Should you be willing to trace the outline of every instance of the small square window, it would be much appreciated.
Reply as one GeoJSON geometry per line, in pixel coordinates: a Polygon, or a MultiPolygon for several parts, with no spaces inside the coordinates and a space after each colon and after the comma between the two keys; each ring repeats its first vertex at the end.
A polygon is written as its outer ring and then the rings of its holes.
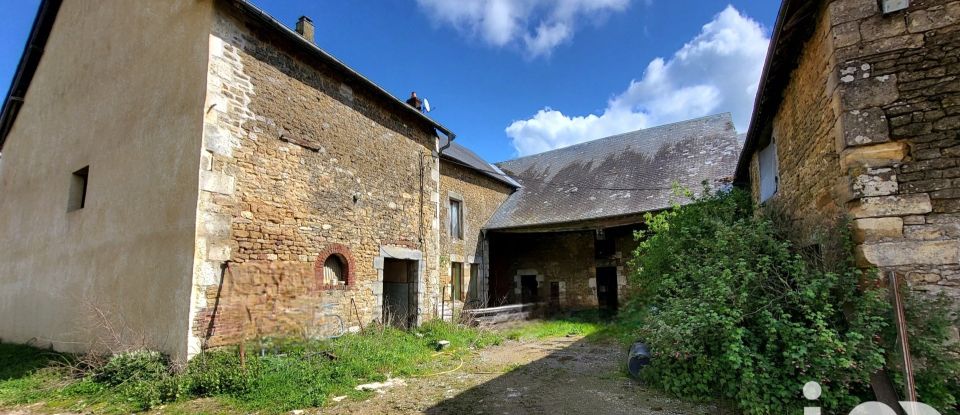
{"type": "Polygon", "coordinates": [[[77,210],[84,209],[87,190],[89,166],[86,166],[74,172],[71,177],[68,199],[68,212],[77,210]]]}
{"type": "Polygon", "coordinates": [[[454,238],[459,239],[463,239],[463,229],[462,222],[463,218],[462,209],[462,202],[451,198],[449,211],[450,217],[450,235],[454,238]]]}

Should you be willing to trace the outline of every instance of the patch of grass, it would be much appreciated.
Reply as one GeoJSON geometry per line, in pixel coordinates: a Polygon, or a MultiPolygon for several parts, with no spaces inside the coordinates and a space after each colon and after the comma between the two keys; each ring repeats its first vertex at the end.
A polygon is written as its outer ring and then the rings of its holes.
{"type": "Polygon", "coordinates": [[[207,352],[194,358],[183,372],[175,373],[155,355],[143,352],[116,356],[103,368],[94,369],[84,377],[74,378],[61,362],[71,360],[69,355],[48,352],[25,346],[0,345],[0,407],[44,402],[46,406],[58,409],[112,413],[125,413],[150,409],[162,405],[175,412],[187,407],[184,402],[203,397],[212,397],[216,402],[206,405],[215,409],[281,413],[296,409],[324,406],[332,396],[364,397],[367,393],[353,390],[357,384],[383,381],[390,377],[410,377],[433,374],[456,367],[463,355],[473,350],[503,342],[503,336],[495,332],[478,330],[434,320],[411,332],[385,328],[325,341],[274,339],[261,357],[259,343],[248,343],[246,361],[241,365],[237,346],[207,352]],[[435,350],[439,340],[450,340],[450,347],[440,354],[435,350]],[[165,365],[158,370],[158,361],[165,365]]]}
{"type": "Polygon", "coordinates": [[[583,336],[587,336],[596,333],[602,327],[597,323],[568,321],[564,320],[546,320],[523,324],[514,328],[508,329],[505,334],[508,339],[520,341],[536,340],[553,337],[562,337],[570,335],[583,336]]]}
{"type": "Polygon", "coordinates": [[[513,327],[502,330],[502,334],[508,339],[519,341],[529,341],[555,337],[576,336],[583,336],[589,341],[616,340],[626,344],[630,342],[627,329],[621,325],[620,320],[604,320],[600,318],[596,310],[579,311],[543,320],[525,322],[513,327]]]}
{"type": "Polygon", "coordinates": [[[73,360],[70,355],[39,349],[24,345],[0,344],[0,406],[5,406],[30,403],[35,402],[45,397],[63,383],[63,379],[68,372],[65,365],[73,360]]]}

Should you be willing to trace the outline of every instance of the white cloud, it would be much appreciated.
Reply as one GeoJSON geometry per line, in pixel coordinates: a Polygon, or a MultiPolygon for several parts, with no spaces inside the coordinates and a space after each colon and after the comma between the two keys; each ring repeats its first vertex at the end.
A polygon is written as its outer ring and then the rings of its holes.
{"type": "Polygon", "coordinates": [[[417,0],[419,6],[427,12],[435,21],[449,25],[469,35],[477,36],[490,45],[500,47],[516,44],[521,45],[527,56],[531,58],[549,56],[554,48],[573,38],[576,22],[585,19],[598,19],[609,13],[625,10],[631,0],[427,0],[417,0]]]}
{"type": "Polygon", "coordinates": [[[769,40],[759,23],[743,15],[731,6],[729,6],[703,27],[700,33],[668,59],[656,58],[649,63],[641,79],[631,81],[626,89],[609,100],[601,115],[594,114],[569,116],[548,107],[539,111],[529,119],[516,121],[507,127],[506,131],[519,155],[527,155],[615,134],[721,112],[731,112],[738,132],[746,132],[769,40]]]}

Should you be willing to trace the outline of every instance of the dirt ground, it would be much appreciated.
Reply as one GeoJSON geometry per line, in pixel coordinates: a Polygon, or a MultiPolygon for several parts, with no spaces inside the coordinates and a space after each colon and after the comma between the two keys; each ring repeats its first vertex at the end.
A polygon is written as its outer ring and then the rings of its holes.
{"type": "Polygon", "coordinates": [[[322,410],[323,414],[650,414],[714,414],[717,410],[711,406],[698,406],[667,397],[649,389],[628,377],[624,369],[626,353],[621,346],[609,343],[590,342],[578,337],[562,338],[523,342],[510,341],[498,346],[488,348],[468,357],[460,369],[449,373],[405,380],[405,384],[386,389],[363,401],[342,401],[322,410]]]}
{"type": "MultiPolygon", "coordinates": [[[[618,344],[592,341],[574,336],[522,342],[510,341],[467,355],[461,367],[455,364],[433,375],[396,381],[394,386],[382,389],[363,400],[344,399],[327,407],[292,411],[292,415],[339,414],[587,414],[595,415],[618,414],[677,414],[702,415],[718,413],[717,409],[709,405],[697,405],[671,398],[647,388],[627,376],[625,369],[626,350],[618,344]]],[[[171,407],[162,407],[150,412],[154,414],[175,413],[232,413],[212,399],[200,399],[171,407]]],[[[22,415],[51,412],[40,404],[0,411],[0,415],[22,415]]]]}

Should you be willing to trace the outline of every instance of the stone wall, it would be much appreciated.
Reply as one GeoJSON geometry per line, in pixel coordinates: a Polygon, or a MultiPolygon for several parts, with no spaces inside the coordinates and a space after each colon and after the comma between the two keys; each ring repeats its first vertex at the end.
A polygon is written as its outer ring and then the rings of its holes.
{"type": "MultiPolygon", "coordinates": [[[[842,214],[843,196],[837,192],[837,186],[842,180],[842,173],[838,167],[839,153],[835,145],[836,139],[839,135],[839,112],[835,107],[837,83],[832,56],[833,48],[833,37],[830,31],[830,25],[825,23],[827,16],[823,16],[814,33],[804,46],[797,65],[784,92],[780,108],[773,120],[772,136],[776,143],[779,168],[779,183],[777,193],[767,201],[769,205],[785,212],[796,221],[795,227],[799,230],[810,230],[825,225],[821,221],[825,218],[832,220],[842,214]]],[[[759,198],[759,170],[758,153],[754,153],[751,163],[752,189],[755,199],[759,198]]],[[[797,237],[807,243],[813,234],[800,231],[797,237]]]]}
{"type": "Polygon", "coordinates": [[[615,249],[611,255],[603,258],[596,258],[595,244],[596,234],[595,230],[565,232],[519,233],[494,232],[487,234],[490,241],[490,285],[491,305],[519,303],[520,275],[537,275],[540,301],[548,302],[551,282],[560,282],[560,306],[569,309],[597,308],[598,304],[596,284],[596,267],[617,267],[618,298],[622,301],[628,294],[627,277],[630,271],[628,263],[637,244],[632,237],[635,226],[605,229],[606,237],[614,239],[615,249]]]}
{"type": "MultiPolygon", "coordinates": [[[[513,191],[511,187],[472,169],[458,165],[450,161],[442,160],[440,164],[440,227],[441,283],[446,285],[451,284],[451,262],[463,263],[463,281],[465,297],[477,299],[478,305],[487,303],[487,267],[486,242],[483,237],[482,228],[493,214],[513,191]],[[453,238],[450,233],[450,199],[461,200],[463,223],[463,238],[453,238]],[[478,292],[469,294],[471,270],[474,266],[478,268],[477,275],[479,279],[476,285],[478,292]]],[[[452,287],[448,286],[446,292],[451,293],[452,287]]],[[[446,300],[451,300],[448,294],[446,300]]]]}
{"type": "Polygon", "coordinates": [[[389,110],[383,98],[377,97],[304,51],[310,46],[272,37],[248,21],[238,21],[222,10],[215,19],[211,42],[198,220],[192,348],[234,342],[257,335],[297,333],[323,322],[324,316],[339,315],[350,327],[381,319],[384,258],[397,254],[420,262],[416,293],[420,319],[434,317],[439,289],[437,251],[439,164],[434,155],[437,139],[432,127],[413,115],[389,110]],[[322,265],[329,255],[339,255],[353,280],[333,286],[322,283],[322,265]]]}
{"type": "Polygon", "coordinates": [[[836,45],[837,74],[840,78],[843,139],[837,146],[842,149],[841,169],[849,176],[850,206],[859,243],[858,252],[861,262],[897,272],[900,277],[908,279],[916,289],[933,292],[943,291],[960,299],[960,159],[960,54],[960,1],[913,0],[909,9],[882,16],[875,1],[842,0],[830,4],[830,16],[834,31],[851,32],[850,36],[836,45]],[[854,27],[859,27],[859,36],[855,36],[854,27]]]}
{"type": "MultiPolygon", "coordinates": [[[[832,216],[838,209],[853,218],[858,258],[863,266],[876,266],[910,281],[917,290],[945,293],[960,298],[960,87],[960,1],[936,0],[912,0],[908,9],[882,16],[876,0],[835,0],[824,3],[814,36],[807,42],[775,119],[773,135],[778,138],[781,187],[773,201],[801,221],[815,222],[832,216]]],[[[756,189],[757,169],[755,156],[750,171],[756,189]]]]}

